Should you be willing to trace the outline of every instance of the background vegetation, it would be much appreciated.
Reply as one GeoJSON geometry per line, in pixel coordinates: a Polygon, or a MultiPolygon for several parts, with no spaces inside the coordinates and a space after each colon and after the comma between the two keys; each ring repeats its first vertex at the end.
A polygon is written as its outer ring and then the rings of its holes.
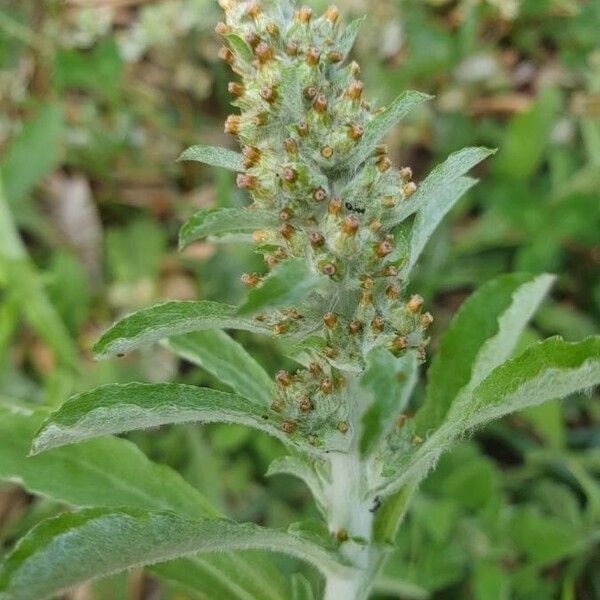
{"type": "MultiPolygon", "coordinates": [[[[218,41],[212,30],[221,13],[214,0],[0,0],[0,315],[0,406],[56,406],[71,394],[107,382],[174,380],[212,385],[210,378],[156,346],[119,361],[94,363],[89,346],[103,328],[120,315],[163,298],[238,300],[242,292],[239,273],[263,269],[256,256],[237,245],[218,251],[205,242],[176,253],[177,228],[197,207],[242,205],[245,201],[229,173],[174,159],[192,143],[227,144],[221,122],[231,110],[226,92],[227,68],[216,59],[218,41]]],[[[552,297],[538,313],[523,343],[556,333],[572,341],[598,332],[600,324],[600,2],[565,0],[339,0],[346,17],[368,13],[355,53],[369,92],[387,101],[408,87],[437,95],[435,100],[398,128],[388,144],[398,163],[412,165],[417,179],[450,152],[471,144],[498,147],[500,152],[478,173],[483,181],[458,205],[431,242],[413,283],[436,318],[430,349],[435,352],[437,335],[469,292],[498,273],[517,270],[558,273],[552,297]]],[[[600,598],[600,404],[594,395],[548,404],[492,426],[442,460],[417,497],[400,540],[400,547],[379,587],[382,598],[566,599],[600,598]]],[[[263,477],[268,464],[281,451],[277,442],[234,426],[189,426],[131,435],[152,460],[172,466],[230,516],[277,526],[315,514],[307,493],[294,479],[263,477]]],[[[65,508],[48,500],[35,500],[14,483],[0,483],[0,554],[38,520],[65,508]]],[[[132,573],[80,589],[72,597],[89,600],[194,597],[132,573]]],[[[27,447],[32,432],[5,428],[0,417],[0,480],[7,478],[3,457],[27,447]]],[[[258,359],[271,373],[283,365],[273,341],[247,338],[258,359]]]]}

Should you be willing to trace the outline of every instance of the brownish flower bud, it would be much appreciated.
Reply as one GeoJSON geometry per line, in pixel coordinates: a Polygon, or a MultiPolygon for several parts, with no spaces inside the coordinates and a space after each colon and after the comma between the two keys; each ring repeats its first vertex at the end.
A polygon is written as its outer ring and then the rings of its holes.
{"type": "Polygon", "coordinates": [[[318,187],[313,193],[313,197],[315,201],[320,202],[324,201],[326,199],[327,195],[325,190],[321,187],[318,187]]]}
{"type": "Polygon", "coordinates": [[[226,119],[225,123],[224,128],[225,133],[234,134],[234,135],[239,133],[240,123],[241,125],[241,118],[237,115],[229,115],[226,119]]]}
{"type": "Polygon", "coordinates": [[[319,375],[322,371],[322,370],[320,366],[317,362],[310,362],[308,368],[309,372],[314,376],[319,375]]]}
{"type": "Polygon", "coordinates": [[[289,183],[293,183],[298,179],[298,175],[297,171],[290,167],[287,167],[283,169],[282,173],[282,177],[285,181],[289,183]]]}
{"type": "Polygon", "coordinates": [[[381,229],[382,225],[381,221],[379,219],[375,218],[368,225],[369,229],[373,232],[375,233],[381,229]]]}
{"type": "Polygon", "coordinates": [[[391,345],[393,350],[396,351],[400,351],[405,350],[408,346],[408,341],[406,337],[404,336],[396,336],[392,341],[391,345]]]}
{"type": "Polygon", "coordinates": [[[381,241],[375,245],[374,251],[377,257],[382,258],[390,254],[393,250],[393,246],[390,241],[386,239],[381,241]]]}
{"type": "Polygon", "coordinates": [[[282,237],[287,240],[291,239],[295,231],[294,227],[287,223],[283,223],[278,229],[279,232],[282,237]]]}
{"type": "Polygon", "coordinates": [[[355,215],[351,214],[351,215],[346,216],[341,225],[341,228],[344,233],[351,236],[355,235],[357,232],[359,227],[359,223],[358,219],[355,215]]]}
{"type": "Polygon", "coordinates": [[[260,6],[258,2],[251,2],[248,6],[246,10],[246,15],[255,20],[261,13],[262,11],[260,6]]]}
{"type": "Polygon", "coordinates": [[[346,96],[352,100],[356,100],[360,99],[363,91],[363,85],[362,81],[358,80],[353,80],[349,85],[346,91],[346,96]]]}
{"type": "Polygon", "coordinates": [[[264,261],[267,267],[270,269],[274,268],[278,264],[278,260],[272,255],[265,255],[264,257],[264,261]]]}
{"type": "Polygon", "coordinates": [[[296,11],[294,16],[297,21],[301,23],[307,23],[311,20],[313,13],[312,9],[307,6],[303,6],[296,11]]]}
{"type": "Polygon", "coordinates": [[[325,356],[331,359],[335,358],[337,356],[337,352],[335,349],[330,346],[327,346],[323,348],[323,352],[325,356]]]}
{"type": "Polygon", "coordinates": [[[229,64],[233,63],[235,59],[235,57],[233,53],[229,48],[225,46],[221,46],[221,47],[218,52],[218,57],[225,62],[229,64]]]}
{"type": "Polygon", "coordinates": [[[296,424],[292,421],[287,419],[282,422],[281,427],[284,432],[288,434],[292,434],[295,430],[296,428],[296,424]]]}
{"type": "Polygon", "coordinates": [[[278,399],[274,399],[271,404],[271,410],[275,411],[276,412],[280,412],[282,408],[282,402],[278,399]]]}
{"type": "Polygon", "coordinates": [[[289,326],[287,322],[283,321],[281,321],[273,326],[272,330],[275,335],[279,335],[283,334],[288,331],[289,326]]]}
{"type": "Polygon", "coordinates": [[[320,59],[320,55],[321,55],[320,51],[316,48],[312,47],[308,49],[306,56],[306,61],[310,66],[314,66],[317,65],[320,59]]]}
{"type": "Polygon", "coordinates": [[[301,121],[297,126],[297,130],[299,134],[299,135],[303,137],[307,135],[309,131],[309,129],[308,125],[306,121],[301,121]]]}
{"type": "Polygon", "coordinates": [[[216,26],[215,27],[215,32],[219,35],[225,35],[231,33],[232,30],[230,26],[223,22],[218,22],[216,26]]]}
{"type": "Polygon", "coordinates": [[[432,324],[434,319],[430,312],[427,312],[420,316],[420,323],[423,328],[427,328],[428,327],[432,324]]]}
{"type": "Polygon", "coordinates": [[[399,273],[398,269],[396,266],[392,265],[387,265],[383,270],[382,274],[386,277],[396,277],[399,273]]]}
{"type": "Polygon", "coordinates": [[[361,279],[361,284],[360,284],[363,289],[372,289],[374,285],[374,281],[371,277],[367,276],[363,276],[361,279]]]}
{"type": "Polygon", "coordinates": [[[384,326],[384,319],[380,316],[375,316],[372,320],[370,324],[372,330],[376,332],[379,332],[383,330],[384,326]]]}
{"type": "Polygon", "coordinates": [[[348,324],[347,328],[349,333],[353,335],[357,334],[361,331],[363,326],[361,322],[357,320],[351,320],[348,324]]]}
{"type": "Polygon", "coordinates": [[[361,306],[367,306],[373,304],[373,294],[369,291],[363,291],[361,295],[360,302],[361,306]]]}
{"type": "Polygon", "coordinates": [[[245,174],[238,174],[236,179],[236,183],[238,188],[248,190],[254,190],[256,187],[256,179],[253,175],[245,174]]]}
{"type": "Polygon", "coordinates": [[[356,61],[352,61],[349,66],[350,72],[352,75],[356,77],[360,72],[360,66],[356,61]]]}
{"type": "Polygon", "coordinates": [[[322,16],[332,24],[336,23],[339,17],[339,10],[337,6],[333,5],[330,5],[326,10],[322,16]]]}
{"type": "Polygon", "coordinates": [[[322,393],[327,394],[331,393],[333,390],[333,383],[331,379],[329,378],[323,378],[320,383],[319,388],[322,393]]]}
{"type": "Polygon", "coordinates": [[[422,306],[424,301],[422,297],[418,294],[413,294],[410,298],[406,303],[406,310],[413,314],[418,312],[422,306]]]}
{"type": "Polygon", "coordinates": [[[307,99],[311,99],[311,100],[315,98],[317,94],[317,88],[314,86],[309,86],[304,88],[303,93],[304,97],[307,99]]]}
{"type": "Polygon", "coordinates": [[[326,327],[330,329],[334,327],[337,323],[337,316],[332,312],[328,312],[323,315],[323,321],[326,327]]]}
{"type": "Polygon", "coordinates": [[[328,104],[327,98],[323,95],[319,95],[315,100],[313,103],[313,107],[316,112],[318,113],[322,113],[326,111],[328,104]]]}
{"type": "Polygon", "coordinates": [[[386,296],[389,300],[396,300],[400,297],[400,293],[398,289],[393,285],[391,285],[386,288],[385,292],[386,296]]]}
{"type": "Polygon", "coordinates": [[[328,207],[328,213],[332,215],[338,215],[340,212],[342,208],[342,202],[340,198],[335,197],[330,200],[328,207]]]}
{"type": "Polygon", "coordinates": [[[255,47],[254,51],[255,55],[260,63],[263,64],[267,62],[272,59],[273,55],[273,48],[265,42],[261,42],[255,47]]]}
{"type": "Polygon", "coordinates": [[[285,52],[290,56],[296,56],[298,53],[299,49],[298,44],[294,41],[290,41],[286,44],[285,48],[285,52]]]}
{"type": "Polygon", "coordinates": [[[336,538],[339,543],[343,543],[347,541],[348,539],[348,533],[346,529],[342,528],[336,532],[336,538]]]}
{"type": "Polygon", "coordinates": [[[266,30],[269,34],[270,35],[274,37],[279,37],[279,33],[280,33],[279,29],[276,23],[272,22],[268,22],[266,26],[266,30]]]}
{"type": "Polygon", "coordinates": [[[245,41],[253,48],[255,48],[261,40],[257,33],[252,31],[248,31],[244,36],[245,41]]]}
{"type": "Polygon", "coordinates": [[[359,139],[363,136],[364,132],[364,127],[360,124],[353,124],[348,127],[348,135],[351,139],[355,141],[359,139]]]}
{"type": "Polygon", "coordinates": [[[324,238],[322,234],[318,232],[314,231],[310,232],[308,237],[310,243],[312,247],[316,248],[322,246],[324,242],[324,238]]]}
{"type": "Polygon", "coordinates": [[[388,146],[385,144],[379,144],[375,146],[374,153],[373,151],[374,156],[379,158],[388,154],[388,146]]]}
{"type": "Polygon", "coordinates": [[[377,160],[376,164],[379,171],[383,173],[390,169],[392,165],[392,163],[389,157],[387,156],[382,156],[377,160]]]}
{"type": "Polygon", "coordinates": [[[411,443],[415,445],[419,445],[419,444],[423,443],[423,440],[419,435],[415,434],[411,437],[411,443]]]}
{"type": "Polygon", "coordinates": [[[392,208],[395,206],[396,202],[394,197],[390,195],[388,195],[383,197],[381,201],[383,206],[386,208],[392,208]]]}
{"type": "Polygon", "coordinates": [[[416,190],[417,188],[416,184],[412,181],[410,181],[404,185],[402,189],[402,193],[405,199],[409,198],[416,190]]]}
{"type": "Polygon", "coordinates": [[[400,414],[395,420],[395,426],[398,428],[402,428],[408,420],[408,416],[404,414],[400,414]]]}
{"type": "Polygon", "coordinates": [[[269,103],[274,102],[277,96],[276,92],[274,88],[269,86],[263,86],[260,90],[260,95],[262,99],[269,103]]]}
{"type": "Polygon", "coordinates": [[[322,147],[320,152],[323,157],[327,159],[331,158],[333,154],[333,150],[334,149],[329,146],[326,146],[322,147]]]}
{"type": "Polygon", "coordinates": [[[241,282],[248,288],[253,288],[257,286],[260,281],[260,277],[255,273],[243,273],[240,278],[241,282]]]}
{"type": "Polygon", "coordinates": [[[251,119],[251,123],[256,127],[264,125],[267,122],[268,118],[268,114],[266,113],[261,113],[254,115],[251,119]]]}
{"type": "Polygon", "coordinates": [[[349,427],[347,422],[345,421],[341,421],[337,423],[336,427],[340,432],[344,434],[348,431],[349,427]]]}
{"type": "Polygon", "coordinates": [[[228,90],[230,94],[237,96],[241,96],[244,92],[244,86],[238,82],[229,82],[228,85],[228,90]]]}
{"type": "Polygon", "coordinates": [[[242,148],[242,153],[245,158],[252,165],[256,163],[260,159],[261,153],[259,149],[255,147],[248,145],[244,145],[242,148]]]}
{"type": "Polygon", "coordinates": [[[403,180],[403,181],[407,182],[411,180],[412,180],[413,175],[412,170],[410,167],[406,166],[400,169],[400,175],[403,180]]]}
{"type": "Polygon", "coordinates": [[[299,407],[300,411],[305,413],[310,411],[313,407],[312,403],[309,397],[307,396],[303,396],[299,403],[299,407]]]}
{"type": "Polygon", "coordinates": [[[293,212],[289,207],[285,207],[280,210],[279,214],[279,218],[284,221],[288,221],[293,216],[293,212]]]}
{"type": "Polygon", "coordinates": [[[328,53],[327,57],[330,62],[334,64],[336,64],[342,61],[343,59],[343,55],[340,51],[336,50],[333,50],[328,53]]]}
{"type": "Polygon", "coordinates": [[[294,139],[287,137],[289,138],[285,138],[283,143],[285,149],[289,156],[290,155],[294,155],[296,154],[298,149],[296,143],[294,139]]]}
{"type": "Polygon", "coordinates": [[[279,370],[275,377],[276,383],[282,387],[286,387],[292,384],[292,377],[287,371],[283,370],[279,370]]]}
{"type": "Polygon", "coordinates": [[[287,258],[287,253],[283,247],[278,247],[275,251],[274,255],[278,260],[282,260],[286,258],[287,258]]]}

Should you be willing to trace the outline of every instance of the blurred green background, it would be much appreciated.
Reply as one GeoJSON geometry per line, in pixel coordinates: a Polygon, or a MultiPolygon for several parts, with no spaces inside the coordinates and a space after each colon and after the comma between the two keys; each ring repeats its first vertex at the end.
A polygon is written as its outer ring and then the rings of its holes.
{"type": "MultiPolygon", "coordinates": [[[[224,118],[231,110],[225,87],[231,74],[216,58],[219,42],[212,29],[221,16],[215,0],[0,0],[0,361],[0,404],[31,406],[59,404],[71,394],[106,382],[174,380],[214,385],[210,377],[155,346],[118,361],[94,363],[89,346],[113,318],[161,299],[215,298],[236,303],[243,293],[239,274],[263,268],[249,248],[198,243],[179,255],[175,250],[178,227],[197,207],[242,205],[247,201],[227,172],[175,159],[191,143],[232,144],[221,131],[224,118]]],[[[476,173],[482,182],[452,212],[429,245],[410,289],[422,294],[435,317],[430,352],[452,314],[473,289],[498,273],[520,270],[558,274],[552,296],[538,312],[522,344],[556,333],[572,341],[600,331],[600,1],[592,0],[338,0],[345,17],[369,14],[354,52],[371,97],[385,103],[407,87],[436,95],[434,100],[398,127],[388,144],[397,163],[412,165],[417,180],[449,153],[469,144],[498,147],[500,152],[476,173]]],[[[399,547],[377,587],[380,598],[600,599],[600,405],[597,393],[539,407],[494,425],[444,459],[418,495],[399,538],[399,547]]],[[[188,426],[130,435],[153,460],[173,466],[233,518],[281,526],[316,515],[307,492],[295,479],[263,477],[269,462],[282,451],[278,442],[234,426],[188,426]]],[[[17,485],[0,484],[0,556],[32,524],[64,507],[25,494],[17,485]]],[[[134,572],[81,588],[70,596],[79,600],[195,598],[134,572]]],[[[237,335],[271,373],[287,365],[272,342],[246,335],[237,335]]]]}

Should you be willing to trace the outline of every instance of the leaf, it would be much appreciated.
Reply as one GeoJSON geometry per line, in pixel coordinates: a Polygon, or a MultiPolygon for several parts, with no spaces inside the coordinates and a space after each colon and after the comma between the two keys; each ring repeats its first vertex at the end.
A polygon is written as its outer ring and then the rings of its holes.
{"type": "Polygon", "coordinates": [[[131,314],[120,320],[104,333],[93,349],[99,359],[128,352],[142,345],[158,341],[165,338],[194,331],[225,328],[246,330],[261,333],[270,333],[270,329],[257,321],[237,316],[235,306],[209,301],[172,301],[158,304],[131,314]]]}
{"type": "Polygon", "coordinates": [[[500,276],[481,287],[462,305],[442,337],[439,350],[435,356],[429,370],[426,402],[416,416],[416,428],[422,435],[439,426],[461,390],[468,384],[471,389],[508,357],[515,347],[520,335],[552,284],[554,278],[549,275],[532,276],[527,274],[509,274],[500,276]]]}
{"type": "Polygon", "coordinates": [[[63,109],[61,105],[56,103],[49,103],[41,106],[34,118],[28,121],[8,147],[0,163],[0,172],[3,178],[6,196],[10,204],[16,207],[23,198],[28,196],[41,179],[53,171],[60,164],[61,154],[61,141],[65,131],[63,109]]]}
{"type": "Polygon", "coordinates": [[[260,209],[238,208],[212,208],[199,210],[182,226],[179,236],[179,245],[181,249],[193,241],[203,239],[209,236],[217,236],[232,233],[250,232],[264,228],[275,227],[276,221],[272,212],[260,209]]]}
{"type": "Polygon", "coordinates": [[[309,268],[305,259],[288,259],[276,267],[263,281],[259,286],[249,291],[246,301],[238,308],[238,315],[246,315],[256,313],[264,309],[292,305],[303,299],[321,283],[327,281],[326,277],[313,273],[309,268]]]}
{"type": "Polygon", "coordinates": [[[332,572],[343,576],[352,570],[338,562],[334,554],[300,537],[248,523],[240,524],[224,519],[189,519],[170,512],[158,512],[130,509],[113,510],[89,509],[65,514],[42,522],[23,538],[3,563],[0,572],[0,600],[43,600],[65,591],[79,583],[122,571],[128,568],[156,563],[199,552],[212,553],[226,550],[261,549],[288,554],[308,562],[326,573],[332,572]]]}
{"type": "Polygon", "coordinates": [[[354,44],[359,31],[367,17],[365,16],[354,19],[346,26],[341,34],[337,43],[337,49],[345,56],[350,52],[354,44]]]}
{"type": "Polygon", "coordinates": [[[292,595],[291,600],[314,600],[315,598],[310,582],[300,573],[292,574],[291,581],[291,587],[292,595]]]}
{"type": "Polygon", "coordinates": [[[252,63],[254,56],[251,48],[246,42],[246,41],[236,34],[230,33],[223,36],[228,42],[232,50],[237,57],[241,60],[247,63],[252,63]]]}
{"type": "Polygon", "coordinates": [[[360,382],[362,388],[368,391],[371,397],[371,402],[364,412],[362,419],[363,430],[360,442],[360,451],[363,456],[372,452],[379,442],[394,425],[394,417],[398,416],[407,405],[417,380],[417,361],[415,352],[408,352],[400,357],[396,357],[384,347],[377,347],[370,351],[367,357],[367,364],[360,382]]]}
{"type": "Polygon", "coordinates": [[[559,399],[579,391],[590,390],[600,383],[600,336],[595,336],[576,343],[566,342],[559,338],[551,338],[532,345],[521,354],[498,367],[475,388],[471,397],[464,405],[460,415],[450,415],[451,418],[460,418],[465,428],[470,429],[478,427],[486,422],[529,407],[538,405],[548,400],[559,399]]]}
{"type": "MultiPolygon", "coordinates": [[[[194,488],[182,479],[179,474],[167,467],[154,464],[132,443],[112,437],[91,440],[67,447],[53,449],[37,456],[27,457],[34,434],[46,416],[45,412],[27,412],[8,407],[0,407],[0,480],[17,482],[29,492],[45,496],[62,503],[80,507],[100,506],[110,508],[129,506],[151,510],[172,510],[181,515],[193,518],[220,516],[217,510],[194,488]]],[[[246,600],[250,597],[272,600],[286,600],[290,595],[285,582],[273,562],[256,552],[245,552],[243,556],[238,553],[228,553],[173,561],[150,568],[159,575],[183,584],[192,580],[194,591],[203,593],[212,600],[246,600]]]]}
{"type": "Polygon", "coordinates": [[[155,384],[130,383],[126,384],[108,384],[72,397],[47,419],[33,441],[32,450],[34,454],[56,447],[96,437],[170,424],[193,422],[220,422],[241,424],[256,428],[276,437],[287,440],[286,434],[265,417],[265,411],[255,404],[240,396],[215,390],[182,384],[169,383],[155,384]]]}
{"type": "Polygon", "coordinates": [[[370,121],[366,124],[364,133],[348,160],[346,168],[351,170],[357,168],[371,153],[379,141],[401,120],[414,108],[425,101],[431,99],[431,96],[417,91],[405,91],[398,96],[385,110],[378,114],[370,121]]]}
{"type": "Polygon", "coordinates": [[[199,145],[188,147],[180,156],[177,161],[198,161],[213,166],[240,172],[245,170],[242,163],[243,156],[239,153],[225,148],[199,145]]]}
{"type": "Polygon", "coordinates": [[[290,475],[302,480],[307,486],[311,492],[320,511],[324,514],[327,507],[327,502],[324,495],[323,487],[315,469],[303,458],[289,455],[274,459],[269,466],[266,476],[282,475],[290,475]]]}
{"type": "Polygon", "coordinates": [[[180,336],[172,337],[164,340],[163,345],[176,354],[194,364],[203,368],[240,395],[261,406],[270,406],[273,398],[276,394],[276,387],[273,381],[262,367],[242,346],[223,331],[214,331],[194,332],[180,336]]]}

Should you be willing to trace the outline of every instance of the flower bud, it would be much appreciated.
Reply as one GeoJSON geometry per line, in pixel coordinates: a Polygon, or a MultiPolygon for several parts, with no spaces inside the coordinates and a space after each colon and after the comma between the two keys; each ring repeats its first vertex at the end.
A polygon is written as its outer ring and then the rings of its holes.
{"type": "Polygon", "coordinates": [[[337,355],[337,351],[333,348],[331,346],[327,346],[323,348],[323,352],[326,357],[332,359],[336,357],[337,355]]]}
{"type": "Polygon", "coordinates": [[[397,267],[393,265],[387,265],[383,270],[382,274],[386,277],[394,277],[398,276],[399,272],[397,267]]]}
{"type": "Polygon", "coordinates": [[[329,378],[325,378],[321,380],[319,387],[320,391],[325,394],[330,394],[333,390],[333,383],[331,379],[329,378]]]}
{"type": "Polygon", "coordinates": [[[221,47],[218,52],[218,57],[225,62],[229,64],[233,63],[235,59],[235,57],[233,53],[229,48],[225,46],[221,46],[221,47]]]}
{"type": "Polygon", "coordinates": [[[259,276],[255,273],[242,273],[240,280],[245,286],[249,288],[253,288],[257,286],[260,281],[259,276]]]}
{"type": "Polygon", "coordinates": [[[350,72],[352,75],[356,77],[360,72],[360,66],[356,61],[352,61],[349,66],[350,72]]]}
{"type": "Polygon", "coordinates": [[[262,11],[260,6],[258,2],[251,2],[248,6],[246,10],[246,15],[253,19],[254,21],[260,15],[262,11]]]}
{"type": "Polygon", "coordinates": [[[283,238],[287,240],[291,239],[295,231],[294,227],[287,223],[285,223],[279,227],[278,230],[280,234],[283,238]]]}
{"type": "Polygon", "coordinates": [[[283,143],[285,149],[288,154],[292,156],[296,155],[298,148],[296,143],[294,139],[287,137],[289,138],[285,138],[283,143]]]}
{"type": "Polygon", "coordinates": [[[356,320],[351,320],[348,324],[347,328],[349,333],[352,335],[354,335],[358,333],[362,330],[362,324],[360,321],[356,320]]]}
{"type": "Polygon", "coordinates": [[[240,123],[241,125],[241,118],[237,115],[229,115],[226,119],[224,129],[225,133],[227,133],[235,135],[239,133],[240,123]]]}
{"type": "Polygon", "coordinates": [[[297,21],[301,23],[307,23],[311,20],[313,13],[312,9],[307,6],[303,6],[297,10],[294,16],[297,21]]]}
{"type": "Polygon", "coordinates": [[[237,82],[229,82],[228,85],[228,90],[232,95],[239,96],[243,95],[244,91],[244,86],[241,84],[237,82]]]}
{"type": "Polygon", "coordinates": [[[348,127],[348,137],[355,141],[359,139],[363,136],[364,132],[364,127],[360,124],[353,124],[348,127]]]}
{"type": "Polygon", "coordinates": [[[293,211],[288,207],[283,207],[279,213],[279,218],[284,221],[288,221],[293,215],[293,211]]]}
{"type": "Polygon", "coordinates": [[[254,49],[260,42],[260,38],[256,32],[252,31],[248,31],[244,36],[245,41],[247,42],[250,47],[254,49]]]}
{"type": "Polygon", "coordinates": [[[412,170],[410,167],[406,166],[400,169],[400,175],[404,182],[408,182],[412,179],[413,175],[412,170]]]}
{"type": "Polygon", "coordinates": [[[342,208],[342,202],[339,198],[335,197],[330,200],[328,207],[328,212],[330,215],[334,215],[334,216],[339,214],[342,208]]]}
{"type": "Polygon", "coordinates": [[[327,98],[323,95],[319,95],[315,100],[313,104],[313,106],[314,110],[318,113],[322,113],[326,111],[328,104],[327,98]]]}
{"type": "Polygon", "coordinates": [[[415,183],[411,181],[410,181],[403,186],[402,191],[403,196],[406,200],[408,198],[416,191],[417,187],[415,183]]]}
{"type": "Polygon", "coordinates": [[[306,99],[313,99],[316,97],[317,93],[317,88],[314,86],[309,86],[305,88],[304,87],[303,94],[306,99]]]}
{"type": "Polygon", "coordinates": [[[428,327],[432,324],[434,319],[430,312],[425,312],[427,313],[422,314],[420,318],[420,324],[423,328],[427,328],[428,327]]]}
{"type": "Polygon", "coordinates": [[[300,411],[305,413],[310,411],[313,407],[312,403],[309,397],[307,396],[303,396],[299,403],[299,407],[300,411]]]}
{"type": "Polygon", "coordinates": [[[287,387],[292,383],[292,379],[290,375],[287,371],[283,370],[279,370],[276,375],[275,379],[278,385],[282,387],[287,387]]]}
{"type": "Polygon", "coordinates": [[[391,243],[386,239],[385,239],[375,245],[374,251],[377,257],[382,258],[388,255],[393,251],[393,247],[391,243]]]}
{"type": "Polygon", "coordinates": [[[303,137],[307,135],[309,131],[309,129],[308,125],[306,121],[301,121],[297,126],[297,130],[299,134],[299,135],[303,137]]]}
{"type": "Polygon", "coordinates": [[[298,54],[299,48],[297,43],[293,41],[289,41],[286,45],[285,48],[285,52],[290,56],[295,56],[298,54]]]}
{"type": "Polygon", "coordinates": [[[315,362],[311,362],[308,367],[309,372],[314,376],[319,374],[323,371],[322,370],[320,366],[319,363],[315,362]]]}
{"type": "Polygon", "coordinates": [[[315,201],[320,202],[324,201],[326,199],[327,195],[325,190],[321,187],[318,187],[313,193],[313,197],[315,201]]]}
{"type": "Polygon", "coordinates": [[[359,226],[359,222],[356,216],[351,214],[346,217],[342,223],[341,226],[342,231],[346,234],[352,236],[356,234],[358,230],[359,226]]]}
{"type": "Polygon", "coordinates": [[[307,52],[306,57],[306,61],[310,66],[314,66],[318,64],[320,57],[320,52],[317,48],[313,47],[311,47],[307,52]]]}
{"type": "Polygon", "coordinates": [[[372,320],[370,324],[372,330],[376,332],[380,332],[383,330],[384,326],[384,319],[380,316],[375,316],[372,320]]]}
{"type": "Polygon", "coordinates": [[[272,330],[275,335],[281,335],[287,332],[288,328],[289,328],[288,323],[284,322],[286,321],[281,321],[273,326],[272,330]]]}
{"type": "Polygon", "coordinates": [[[383,197],[381,201],[382,205],[386,208],[392,208],[395,206],[396,202],[394,197],[390,195],[388,195],[383,197]]]}
{"type": "Polygon", "coordinates": [[[334,50],[333,50],[328,53],[327,57],[330,62],[334,64],[336,64],[342,61],[343,59],[343,55],[340,51],[334,50]]]}
{"type": "Polygon", "coordinates": [[[254,50],[255,55],[258,60],[261,64],[264,64],[270,60],[273,56],[273,48],[264,42],[260,42],[254,50]]]}
{"type": "Polygon", "coordinates": [[[223,22],[218,22],[216,26],[215,27],[215,32],[219,35],[225,35],[231,33],[232,30],[230,26],[223,22]]]}
{"type": "Polygon", "coordinates": [[[241,189],[250,190],[254,190],[256,187],[256,179],[253,175],[245,174],[238,174],[236,180],[237,187],[241,189]]]}
{"type": "Polygon", "coordinates": [[[353,100],[357,100],[361,97],[363,89],[363,84],[360,80],[355,80],[351,82],[346,91],[346,95],[349,99],[353,100]]]}
{"type": "Polygon", "coordinates": [[[318,232],[315,231],[310,233],[309,234],[308,238],[310,243],[313,248],[317,248],[323,245],[324,243],[324,238],[322,234],[318,232]]]}
{"type": "Polygon", "coordinates": [[[273,87],[267,86],[263,86],[260,90],[260,97],[268,103],[271,103],[275,101],[276,97],[276,92],[273,87]]]}
{"type": "Polygon", "coordinates": [[[326,20],[333,24],[336,23],[339,17],[339,9],[334,5],[330,5],[326,10],[323,16],[326,20]]]}
{"type": "Polygon", "coordinates": [[[331,158],[333,154],[333,150],[334,149],[329,146],[326,146],[322,147],[320,152],[323,157],[327,159],[331,158]]]}
{"type": "Polygon", "coordinates": [[[287,419],[282,422],[281,427],[284,432],[288,434],[292,434],[295,430],[296,428],[296,424],[292,421],[287,419]]]}
{"type": "Polygon", "coordinates": [[[266,30],[268,34],[274,37],[279,37],[279,33],[280,33],[279,29],[276,23],[272,22],[268,22],[266,26],[266,30]]]}
{"type": "Polygon", "coordinates": [[[248,164],[250,166],[254,165],[261,157],[261,153],[259,149],[255,147],[248,145],[244,145],[242,149],[242,153],[248,164]]]}
{"type": "Polygon", "coordinates": [[[406,304],[406,310],[411,313],[417,313],[420,309],[423,304],[423,298],[418,294],[414,294],[409,299],[406,304]]]}
{"type": "MultiPolygon", "coordinates": [[[[347,433],[349,429],[348,423],[345,421],[341,421],[337,423],[336,428],[343,434],[347,433]]],[[[339,536],[341,530],[337,532],[339,536]]],[[[347,538],[347,533],[346,536],[347,538]]]]}
{"type": "Polygon", "coordinates": [[[289,183],[293,183],[298,179],[298,175],[297,171],[290,167],[285,167],[282,172],[282,176],[283,180],[289,183]]]}
{"type": "Polygon", "coordinates": [[[332,312],[328,312],[323,315],[323,321],[326,327],[330,329],[334,327],[337,323],[337,316],[332,312]]]}
{"type": "Polygon", "coordinates": [[[398,336],[393,339],[391,344],[392,350],[396,351],[400,351],[405,350],[408,346],[408,341],[406,337],[404,336],[398,336]]]}
{"type": "Polygon", "coordinates": [[[392,164],[391,159],[387,156],[382,156],[376,161],[376,165],[379,171],[383,173],[387,171],[391,168],[392,164]]]}

